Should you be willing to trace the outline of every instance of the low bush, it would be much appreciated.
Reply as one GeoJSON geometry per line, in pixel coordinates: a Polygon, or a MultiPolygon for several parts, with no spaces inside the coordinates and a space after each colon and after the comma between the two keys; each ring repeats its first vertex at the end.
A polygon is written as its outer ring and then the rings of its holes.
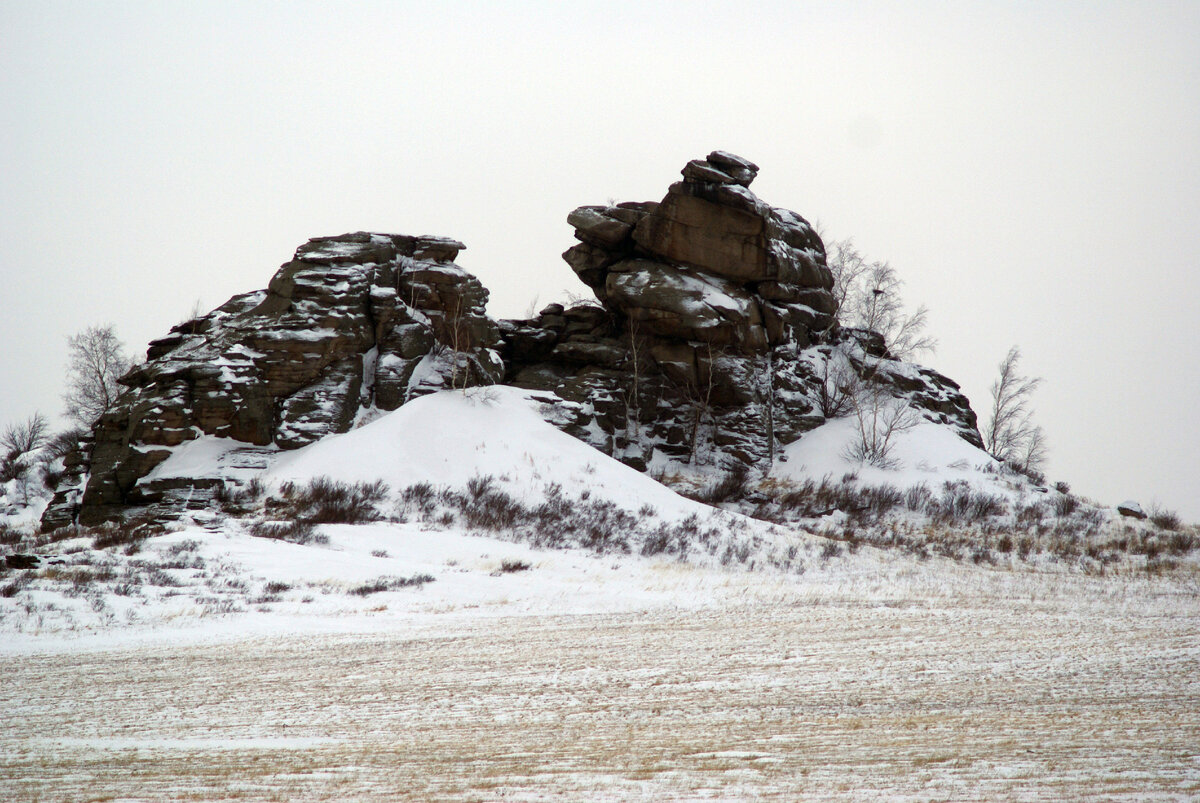
{"type": "Polygon", "coordinates": [[[367,596],[372,594],[412,587],[420,588],[425,584],[436,580],[433,576],[426,574],[417,574],[407,578],[389,577],[381,577],[351,589],[348,593],[358,596],[367,596]]]}
{"type": "Polygon", "coordinates": [[[1070,516],[1079,506],[1079,498],[1069,495],[1061,495],[1054,498],[1051,504],[1054,514],[1060,518],[1070,516]]]}
{"type": "Polygon", "coordinates": [[[962,480],[944,483],[942,494],[931,513],[933,519],[943,523],[963,525],[975,524],[987,518],[1004,514],[1006,509],[1004,499],[973,488],[962,480]]]}
{"type": "MultiPolygon", "coordinates": [[[[355,524],[377,521],[383,518],[378,507],[386,498],[389,492],[387,484],[381,481],[369,483],[349,483],[333,480],[327,477],[317,477],[305,486],[286,481],[280,485],[276,494],[263,502],[264,517],[250,524],[249,531],[251,535],[302,544],[327,544],[329,537],[315,533],[315,525],[328,523],[355,524]]],[[[246,490],[246,494],[261,494],[262,490],[251,483],[246,490]]]]}
{"type": "Polygon", "coordinates": [[[458,503],[468,527],[492,531],[510,529],[528,517],[528,511],[507,493],[492,487],[492,479],[476,477],[469,481],[465,499],[453,499],[458,503]]]}
{"type": "Polygon", "coordinates": [[[258,477],[254,477],[244,485],[236,485],[229,483],[223,483],[217,487],[214,498],[223,512],[233,515],[238,515],[246,513],[265,495],[266,487],[262,480],[258,477]]]}
{"type": "Polygon", "coordinates": [[[748,470],[740,465],[725,473],[708,486],[691,497],[699,501],[714,505],[742,499],[746,496],[748,481],[748,470]]]}
{"type": "Polygon", "coordinates": [[[533,567],[528,562],[516,559],[504,559],[501,563],[499,571],[502,573],[515,573],[529,570],[533,567]]]}
{"type": "Polygon", "coordinates": [[[826,560],[838,557],[842,555],[843,550],[841,545],[833,541],[830,541],[823,546],[820,556],[822,560],[826,560]]]}
{"type": "Polygon", "coordinates": [[[904,494],[892,485],[880,485],[863,489],[868,510],[878,516],[883,516],[904,502],[904,494]]]}
{"type": "Polygon", "coordinates": [[[931,490],[924,483],[920,483],[910,487],[904,492],[904,505],[910,511],[918,513],[927,513],[934,498],[931,490]]]}
{"type": "Polygon", "coordinates": [[[108,549],[114,547],[126,547],[127,554],[132,554],[137,551],[143,541],[149,538],[166,532],[166,525],[149,515],[127,517],[122,520],[106,522],[90,530],[81,529],[75,534],[82,535],[92,535],[94,549],[108,549]]]}
{"type": "Polygon", "coordinates": [[[15,546],[21,543],[24,539],[24,534],[16,529],[10,528],[3,524],[0,524],[0,546],[15,546]]]}
{"type": "Polygon", "coordinates": [[[251,523],[249,527],[249,533],[254,536],[304,545],[314,544],[323,545],[329,542],[328,536],[318,534],[313,523],[301,520],[290,520],[286,521],[272,520],[260,520],[251,523]]]}
{"type": "Polygon", "coordinates": [[[1178,515],[1174,512],[1156,507],[1152,507],[1149,513],[1149,519],[1159,530],[1176,531],[1181,529],[1182,523],[1178,515]]]}
{"type": "Polygon", "coordinates": [[[32,579],[32,572],[25,571],[18,574],[9,582],[0,587],[0,598],[10,598],[14,597],[23,589],[29,585],[32,579]]]}
{"type": "Polygon", "coordinates": [[[402,514],[406,514],[410,511],[425,517],[430,517],[437,506],[437,494],[432,484],[424,481],[410,486],[402,491],[400,498],[400,504],[399,509],[402,514]]]}
{"type": "Polygon", "coordinates": [[[387,484],[378,480],[372,483],[346,483],[319,476],[296,493],[293,503],[296,513],[296,518],[312,524],[331,523],[355,524],[380,520],[381,516],[376,506],[385,499],[389,490],[387,484]]]}

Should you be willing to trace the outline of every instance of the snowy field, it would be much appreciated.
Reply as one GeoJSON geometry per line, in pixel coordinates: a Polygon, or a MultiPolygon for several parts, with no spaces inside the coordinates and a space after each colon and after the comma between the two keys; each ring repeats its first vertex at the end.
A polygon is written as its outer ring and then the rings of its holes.
{"type": "MultiPolygon", "coordinates": [[[[1094,575],[1070,563],[1026,563],[1011,555],[985,566],[837,542],[695,503],[546,425],[516,393],[484,400],[440,394],[276,460],[257,475],[269,492],[250,515],[198,514],[188,526],[134,543],[101,547],[95,534],[31,546],[44,563],[0,577],[0,801],[12,800],[931,800],[1184,800],[1200,798],[1200,577],[1190,566],[1155,573],[1130,558],[1094,575]],[[361,482],[387,481],[387,521],[317,525],[301,544],[262,534],[272,492],[325,475],[361,482]],[[618,532],[588,547],[584,529],[544,545],[546,518],[527,535],[469,523],[505,498],[527,511],[553,509],[565,528],[603,516],[618,532]],[[424,517],[400,490],[426,480],[460,495],[424,517]],[[429,424],[443,415],[454,418],[454,429],[429,424]],[[604,500],[637,514],[622,520],[604,500]]],[[[228,443],[209,441],[185,447],[160,470],[199,475],[241,471],[228,443]]],[[[914,478],[975,470],[957,441],[907,457],[914,478]]],[[[792,448],[789,471],[815,471],[831,449],[813,441],[792,448]]]]}
{"type": "Polygon", "coordinates": [[[929,800],[1186,800],[1200,795],[1200,600],[1194,590],[1149,579],[1018,574],[941,563],[877,565],[874,573],[857,572],[855,556],[842,556],[797,578],[642,560],[616,571],[594,558],[559,552],[550,558],[578,562],[580,600],[602,588],[610,593],[606,612],[549,613],[543,603],[564,590],[534,591],[539,569],[487,579],[510,589],[445,611],[419,603],[436,585],[374,594],[370,609],[308,618],[233,616],[187,627],[64,639],[24,638],[1,649],[0,797],[6,800],[929,800]]]}

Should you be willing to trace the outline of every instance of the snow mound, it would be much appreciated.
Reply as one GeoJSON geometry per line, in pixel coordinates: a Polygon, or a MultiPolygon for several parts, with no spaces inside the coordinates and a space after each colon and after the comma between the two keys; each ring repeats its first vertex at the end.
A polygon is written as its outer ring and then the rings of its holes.
{"type": "Polygon", "coordinates": [[[307,482],[323,475],[347,482],[385,481],[395,492],[422,482],[461,489],[473,478],[491,476],[508,494],[528,505],[543,501],[547,487],[554,483],[571,490],[586,489],[595,497],[610,499],[634,510],[643,505],[653,506],[661,517],[670,519],[713,512],[708,506],[684,498],[652,479],[550,425],[538,415],[538,394],[505,385],[467,391],[443,391],[418,398],[349,433],[329,436],[302,449],[281,454],[262,477],[270,483],[307,482]]]}
{"type": "Polygon", "coordinates": [[[904,489],[923,484],[934,488],[948,482],[965,482],[972,487],[992,493],[1008,493],[1013,490],[1011,474],[991,455],[967,442],[945,426],[923,420],[909,430],[898,433],[888,456],[896,462],[894,468],[880,468],[848,457],[847,452],[858,436],[856,419],[852,416],[828,421],[782,449],[783,458],[774,465],[769,476],[779,480],[801,481],[828,478],[836,481],[848,473],[856,473],[859,484],[868,485],[888,485],[904,489]]]}

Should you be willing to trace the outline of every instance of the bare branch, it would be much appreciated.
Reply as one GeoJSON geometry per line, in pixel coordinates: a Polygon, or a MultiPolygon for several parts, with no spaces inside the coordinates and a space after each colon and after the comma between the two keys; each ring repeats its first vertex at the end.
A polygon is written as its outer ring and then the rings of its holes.
{"type": "Polygon", "coordinates": [[[46,443],[48,424],[46,418],[40,413],[36,412],[24,421],[8,425],[0,439],[0,446],[5,452],[7,458],[15,460],[37,450],[46,443]]]}
{"type": "Polygon", "coordinates": [[[131,366],[112,325],[92,326],[68,338],[69,358],[66,391],[63,395],[67,416],[87,428],[91,428],[101,416],[113,407],[121,391],[118,380],[131,366]]]}
{"type": "Polygon", "coordinates": [[[833,275],[834,285],[831,291],[837,306],[836,316],[841,325],[868,330],[882,335],[889,353],[896,359],[910,359],[919,352],[935,350],[937,340],[923,333],[927,324],[928,310],[922,305],[910,314],[905,312],[900,290],[903,284],[892,267],[886,262],[867,262],[848,239],[829,244],[827,248],[827,263],[833,275]]]}
{"type": "Polygon", "coordinates": [[[1044,436],[1039,428],[1032,425],[1030,404],[1032,394],[1042,382],[1042,378],[1022,376],[1019,370],[1020,350],[1014,345],[999,366],[999,376],[991,388],[992,412],[983,432],[985,448],[996,458],[1019,465],[1027,463],[1022,456],[1029,453],[1030,440],[1035,439],[1037,448],[1033,453],[1042,453],[1036,463],[1045,463],[1044,436]]]}
{"type": "Polygon", "coordinates": [[[874,383],[859,379],[852,392],[848,394],[849,401],[856,424],[857,439],[846,448],[845,456],[850,459],[887,469],[898,467],[898,461],[891,455],[898,435],[916,426],[920,421],[919,417],[907,403],[890,395],[885,389],[874,383]]]}

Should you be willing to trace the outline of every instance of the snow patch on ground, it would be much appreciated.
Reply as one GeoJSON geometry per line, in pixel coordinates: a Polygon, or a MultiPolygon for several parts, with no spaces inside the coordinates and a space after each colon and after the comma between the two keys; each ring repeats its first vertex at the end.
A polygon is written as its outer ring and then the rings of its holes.
{"type": "Polygon", "coordinates": [[[848,473],[856,473],[859,483],[877,485],[887,484],[903,489],[922,484],[934,488],[948,481],[963,481],[988,492],[1010,494],[1011,488],[999,479],[1001,464],[989,454],[962,439],[946,426],[923,420],[910,429],[897,434],[888,457],[896,461],[895,468],[881,468],[847,457],[848,449],[858,437],[858,421],[853,415],[828,421],[782,449],[784,459],[773,466],[769,476],[782,480],[801,481],[811,479],[818,482],[827,477],[836,481],[848,473]]]}

